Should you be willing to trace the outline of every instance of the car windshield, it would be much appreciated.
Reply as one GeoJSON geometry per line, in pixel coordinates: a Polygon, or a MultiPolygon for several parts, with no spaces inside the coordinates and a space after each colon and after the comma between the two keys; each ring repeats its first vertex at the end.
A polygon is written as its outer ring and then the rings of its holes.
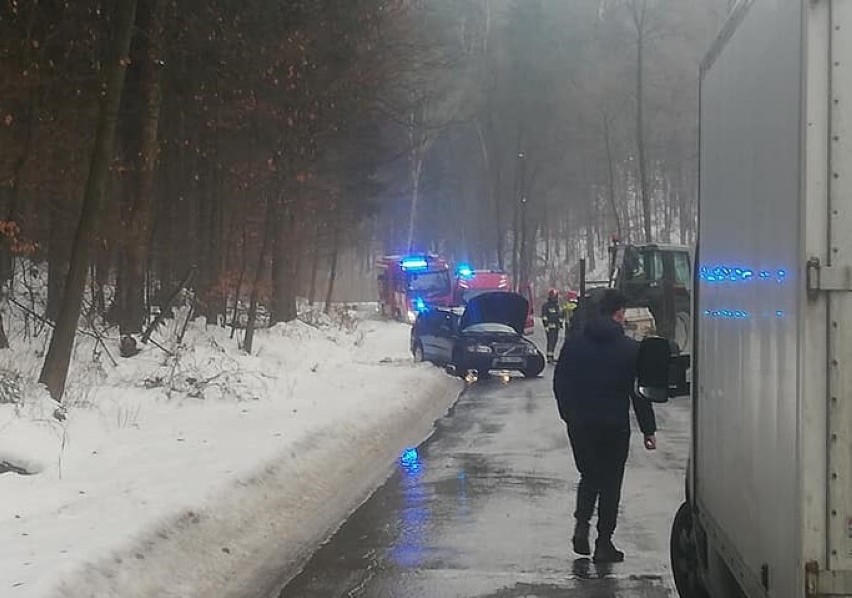
{"type": "Polygon", "coordinates": [[[509,334],[516,335],[516,331],[508,325],[500,323],[487,322],[485,323],[480,323],[471,325],[465,328],[465,332],[484,333],[509,334]]]}
{"type": "Polygon", "coordinates": [[[500,291],[504,291],[506,289],[494,289],[481,288],[477,289],[469,289],[463,292],[462,298],[463,304],[468,302],[475,297],[485,293],[500,291]]]}
{"type": "Polygon", "coordinates": [[[408,289],[413,292],[427,294],[444,294],[449,292],[450,286],[449,274],[445,271],[431,271],[433,272],[413,273],[409,273],[408,278],[408,289]]]}

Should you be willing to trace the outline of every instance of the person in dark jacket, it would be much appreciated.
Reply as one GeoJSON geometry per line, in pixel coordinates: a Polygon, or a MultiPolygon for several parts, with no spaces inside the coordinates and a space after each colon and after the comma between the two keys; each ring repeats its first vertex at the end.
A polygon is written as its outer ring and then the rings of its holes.
{"type": "Polygon", "coordinates": [[[634,393],[639,343],[625,336],[623,327],[626,299],[620,292],[608,288],[601,296],[594,314],[590,314],[583,329],[568,336],[562,348],[555,371],[553,386],[560,416],[566,425],[580,479],[577,494],[573,548],[580,555],[591,555],[589,539],[590,522],[596,503],[598,508],[597,535],[594,557],[595,562],[621,562],[625,555],[612,544],[612,536],[616,527],[624,470],[629,451],[630,429],[629,407],[631,402],[648,450],[656,449],[656,423],[651,403],[634,393]]]}
{"type": "Polygon", "coordinates": [[[562,310],[559,304],[558,297],[558,292],[554,289],[549,289],[547,301],[542,305],[541,312],[542,323],[545,330],[547,343],[546,353],[548,363],[554,363],[554,358],[556,345],[558,341],[560,329],[562,328],[562,310]]]}

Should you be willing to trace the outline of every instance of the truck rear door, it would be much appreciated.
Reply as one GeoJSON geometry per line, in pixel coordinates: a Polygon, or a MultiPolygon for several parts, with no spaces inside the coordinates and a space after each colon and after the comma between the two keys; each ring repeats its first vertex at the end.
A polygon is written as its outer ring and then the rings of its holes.
{"type": "Polygon", "coordinates": [[[802,406],[802,463],[804,511],[803,539],[807,595],[812,596],[852,596],[852,2],[840,0],[809,2],[808,49],[806,198],[805,211],[806,288],[803,374],[805,382],[802,406]]]}

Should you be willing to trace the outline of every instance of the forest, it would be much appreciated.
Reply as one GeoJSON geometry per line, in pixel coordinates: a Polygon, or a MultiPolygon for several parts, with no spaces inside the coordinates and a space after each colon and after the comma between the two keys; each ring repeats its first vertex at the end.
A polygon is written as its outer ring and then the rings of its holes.
{"type": "MultiPolygon", "coordinates": [[[[480,266],[506,269],[519,281],[566,277],[580,256],[592,261],[613,234],[624,240],[692,243],[695,235],[697,172],[697,102],[700,60],[730,10],[731,0],[93,0],[0,0],[0,274],[3,317],[24,317],[50,338],[40,379],[56,398],[62,395],[75,335],[112,329],[124,339],[145,334],[156,312],[167,313],[176,294],[191,292],[194,313],[211,324],[231,325],[245,313],[244,349],[251,353],[251,333],[263,313],[264,326],[295,319],[298,301],[331,305],[344,264],[371,289],[372,263],[382,253],[429,250],[480,266]]],[[[0,321],[0,345],[15,345],[0,321]]]]}

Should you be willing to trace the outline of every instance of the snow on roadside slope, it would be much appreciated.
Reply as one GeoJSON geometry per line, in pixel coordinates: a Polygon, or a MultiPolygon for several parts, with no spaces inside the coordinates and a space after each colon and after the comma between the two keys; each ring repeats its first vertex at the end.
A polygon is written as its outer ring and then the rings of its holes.
{"type": "Polygon", "coordinates": [[[92,407],[71,409],[63,429],[64,448],[35,476],[0,475],[0,596],[180,596],[237,595],[262,587],[273,588],[383,480],[400,448],[423,439],[458,394],[461,384],[430,365],[413,365],[407,354],[407,326],[367,320],[352,334],[317,329],[298,321],[260,333],[257,356],[245,357],[231,350],[224,331],[192,328],[188,344],[193,347],[175,364],[162,365],[162,354],[148,350],[112,369],[96,392],[86,398],[92,407]],[[181,388],[167,401],[163,384],[167,376],[170,388],[181,388]],[[146,377],[148,389],[137,382],[146,377]]]}

